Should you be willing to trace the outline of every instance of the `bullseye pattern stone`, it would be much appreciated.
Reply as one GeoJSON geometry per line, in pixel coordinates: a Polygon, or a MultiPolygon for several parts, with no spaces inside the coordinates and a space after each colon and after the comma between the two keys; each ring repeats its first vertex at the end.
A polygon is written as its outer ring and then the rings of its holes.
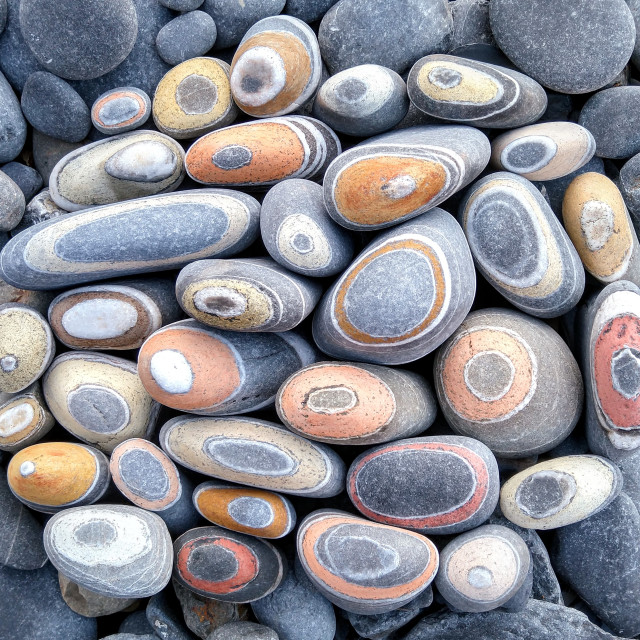
{"type": "Polygon", "coordinates": [[[455,432],[480,440],[498,456],[505,458],[521,458],[550,450],[566,438],[578,420],[582,409],[583,387],[580,370],[570,350],[554,330],[544,323],[514,311],[503,309],[487,309],[471,313],[437,354],[434,369],[435,382],[440,406],[448,423],[455,432]]]}
{"type": "Polygon", "coordinates": [[[366,517],[384,524],[402,527],[436,535],[447,535],[472,529],[486,521],[492,513],[498,501],[500,487],[497,464],[494,456],[486,446],[474,439],[460,436],[435,436],[402,440],[368,450],[355,459],[349,470],[347,478],[347,491],[355,507],[366,517]]]}
{"type": "Polygon", "coordinates": [[[32,509],[46,513],[55,513],[69,507],[90,504],[100,499],[108,487],[109,479],[108,460],[104,454],[92,447],[76,443],[54,442],[34,444],[19,451],[12,458],[7,469],[7,475],[10,489],[18,499],[32,509]]]}
{"type": "Polygon", "coordinates": [[[490,146],[487,137],[477,129],[459,125],[441,126],[424,125],[385,134],[368,140],[338,156],[328,168],[323,182],[325,204],[329,214],[336,222],[348,228],[369,231],[394,225],[419,215],[435,207],[475,179],[489,162],[490,146]]]}
{"type": "Polygon", "coordinates": [[[177,581],[186,587],[203,596],[227,602],[242,603],[254,601],[271,593],[278,585],[282,579],[285,569],[284,561],[279,551],[268,542],[213,526],[192,529],[180,536],[174,543],[174,576],[177,581]]]}
{"type": "Polygon", "coordinates": [[[25,211],[25,197],[16,183],[7,175],[0,170],[0,232],[13,230],[19,224],[25,211]]]}
{"type": "Polygon", "coordinates": [[[301,369],[288,378],[281,387],[276,398],[276,410],[281,421],[292,431],[310,439],[328,443],[358,445],[374,444],[411,436],[428,429],[436,417],[437,407],[433,394],[426,380],[413,372],[359,363],[321,362],[301,369]]]}
{"type": "Polygon", "coordinates": [[[558,219],[537,189],[527,180],[512,173],[501,172],[489,175],[476,182],[468,192],[460,207],[459,217],[478,270],[497,291],[516,307],[532,315],[544,318],[557,317],[572,309],[578,302],[584,290],[585,282],[584,270],[578,254],[558,219]]]}
{"type": "Polygon", "coordinates": [[[169,420],[160,431],[160,443],[164,451],[178,463],[192,470],[215,478],[268,490],[309,497],[334,497],[343,490],[345,469],[341,458],[327,446],[309,441],[288,431],[278,424],[252,418],[200,418],[184,416],[169,420]]]}
{"type": "Polygon", "coordinates": [[[297,551],[304,570],[316,588],[329,600],[346,611],[365,614],[378,614],[400,608],[427,588],[432,581],[438,569],[439,558],[437,549],[429,539],[417,533],[371,522],[341,511],[321,510],[312,513],[302,521],[297,534],[297,551]]]}
{"type": "Polygon", "coordinates": [[[142,126],[148,119],[151,114],[151,102],[149,96],[143,91],[135,87],[119,87],[108,91],[99,96],[93,104],[91,110],[91,119],[94,127],[99,131],[107,135],[115,135],[124,133],[142,126]]]}
{"type": "Polygon", "coordinates": [[[43,390],[48,405],[55,418],[62,426],[79,439],[96,446],[106,453],[110,453],[116,445],[130,438],[148,436],[154,428],[160,408],[145,390],[138,376],[135,363],[125,359],[90,351],[83,352],[71,351],[57,357],[43,378],[43,390]]]}
{"type": "Polygon", "coordinates": [[[362,252],[323,297],[314,314],[313,331],[314,339],[321,350],[334,357],[383,364],[402,364],[418,359],[434,350],[451,335],[469,311],[475,294],[475,272],[470,254],[461,229],[453,217],[445,211],[436,208],[421,216],[380,234],[362,252]]]}

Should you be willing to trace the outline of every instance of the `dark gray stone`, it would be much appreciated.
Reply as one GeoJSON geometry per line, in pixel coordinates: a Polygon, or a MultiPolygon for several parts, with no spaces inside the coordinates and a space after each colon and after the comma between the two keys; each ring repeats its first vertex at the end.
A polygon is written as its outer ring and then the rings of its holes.
{"type": "Polygon", "coordinates": [[[224,625],[215,630],[211,635],[207,637],[207,640],[279,640],[278,634],[273,630],[266,626],[250,622],[243,621],[241,622],[232,622],[224,625]]]}
{"type": "Polygon", "coordinates": [[[621,192],[637,232],[640,227],[640,152],[628,160],[621,168],[618,179],[617,184],[621,192]]]}
{"type": "Polygon", "coordinates": [[[7,5],[7,0],[0,0],[0,34],[2,33],[6,26],[8,10],[7,5]]]}
{"type": "Polygon", "coordinates": [[[148,603],[146,610],[146,616],[149,623],[158,637],[162,640],[193,640],[194,637],[185,626],[179,611],[179,607],[175,599],[172,595],[170,589],[165,589],[151,598],[148,603]]]}
{"type": "Polygon", "coordinates": [[[154,634],[142,634],[124,633],[118,632],[120,633],[110,635],[103,638],[100,640],[157,640],[158,636],[154,634]]]}
{"type": "Polygon", "coordinates": [[[153,635],[154,631],[147,619],[146,610],[140,610],[130,614],[123,620],[118,629],[118,633],[140,636],[153,635]]]}
{"type": "Polygon", "coordinates": [[[17,184],[4,172],[0,171],[0,231],[9,231],[15,228],[20,222],[25,211],[25,199],[24,195],[17,184]]]}
{"type": "Polygon", "coordinates": [[[34,163],[38,172],[42,175],[45,185],[48,185],[50,176],[55,166],[61,158],[82,146],[81,143],[71,143],[56,139],[39,132],[33,129],[32,142],[32,147],[34,163]]]}
{"type": "Polygon", "coordinates": [[[333,6],[339,0],[287,0],[283,13],[297,18],[309,23],[315,22],[321,18],[331,6],[333,6]]]}
{"type": "Polygon", "coordinates": [[[42,178],[37,170],[33,168],[18,162],[10,162],[0,168],[0,170],[12,179],[18,186],[23,193],[27,203],[42,189],[43,183],[42,178]]]}
{"type": "Polygon", "coordinates": [[[489,0],[456,0],[449,4],[453,20],[453,30],[449,42],[449,51],[461,46],[480,43],[494,45],[495,41],[491,29],[489,15],[489,0]]]}
{"type": "Polygon", "coordinates": [[[27,128],[18,100],[13,90],[2,73],[0,73],[0,162],[4,163],[9,162],[16,158],[21,151],[26,140],[27,128]]]}
{"type": "Polygon", "coordinates": [[[192,58],[204,55],[212,48],[216,40],[217,31],[215,22],[211,16],[203,11],[191,11],[175,18],[164,26],[159,32],[156,41],[156,47],[159,55],[164,61],[173,66],[192,58]]]}

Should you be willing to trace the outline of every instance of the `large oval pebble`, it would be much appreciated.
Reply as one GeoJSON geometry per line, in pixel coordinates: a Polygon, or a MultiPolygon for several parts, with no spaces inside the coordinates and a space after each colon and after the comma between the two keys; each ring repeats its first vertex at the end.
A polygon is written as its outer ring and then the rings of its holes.
{"type": "Polygon", "coordinates": [[[107,135],[115,135],[127,132],[143,125],[148,119],[151,114],[151,102],[148,95],[140,89],[133,87],[119,87],[105,92],[96,99],[91,108],[91,121],[97,130],[107,135]]]}
{"type": "Polygon", "coordinates": [[[0,399],[0,451],[15,452],[42,439],[50,430],[55,422],[44,400],[40,383],[36,382],[17,394],[1,394],[0,399]]]}

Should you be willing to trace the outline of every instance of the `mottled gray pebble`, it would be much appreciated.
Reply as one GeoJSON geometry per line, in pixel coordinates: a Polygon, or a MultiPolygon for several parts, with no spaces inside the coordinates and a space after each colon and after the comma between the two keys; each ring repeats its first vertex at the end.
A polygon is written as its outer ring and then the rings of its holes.
{"type": "Polygon", "coordinates": [[[449,51],[461,46],[478,43],[493,44],[495,41],[491,30],[489,14],[489,0],[455,0],[449,4],[453,20],[453,30],[449,42],[449,51]]]}
{"type": "Polygon", "coordinates": [[[202,4],[204,0],[157,0],[160,4],[166,7],[175,11],[182,12],[187,12],[192,11],[199,8],[202,4]]]}
{"type": "Polygon", "coordinates": [[[17,184],[4,172],[0,171],[0,231],[8,231],[14,229],[20,222],[25,211],[25,199],[24,195],[17,184]]]}
{"type": "Polygon", "coordinates": [[[13,161],[0,168],[0,170],[11,178],[18,186],[23,193],[27,203],[39,192],[43,185],[42,177],[37,170],[29,166],[13,161]]]}
{"type": "Polygon", "coordinates": [[[156,39],[156,47],[160,56],[164,61],[173,66],[192,58],[204,55],[212,48],[216,40],[217,32],[216,25],[212,17],[203,11],[191,11],[175,18],[164,26],[159,32],[156,39]]]}
{"type": "Polygon", "coordinates": [[[156,637],[166,640],[193,640],[193,636],[186,627],[175,598],[171,593],[170,589],[165,589],[152,597],[147,604],[146,613],[148,622],[152,627],[156,637]]]}
{"type": "Polygon", "coordinates": [[[123,634],[127,634],[139,636],[153,635],[153,629],[147,619],[145,610],[139,610],[130,614],[123,620],[118,629],[118,633],[123,634]]]}
{"type": "Polygon", "coordinates": [[[327,11],[330,7],[337,3],[338,0],[287,0],[284,8],[283,13],[300,19],[308,23],[312,23],[320,19],[327,11]]]}
{"type": "Polygon", "coordinates": [[[82,146],[81,143],[71,143],[56,139],[46,135],[34,129],[32,133],[32,144],[33,158],[36,168],[41,175],[43,179],[45,186],[49,183],[50,176],[55,166],[59,161],[63,157],[82,146]]]}
{"type": "Polygon", "coordinates": [[[68,211],[58,206],[51,198],[49,189],[44,189],[29,201],[25,208],[24,214],[20,222],[12,231],[11,235],[14,236],[20,232],[32,226],[51,219],[60,217],[69,213],[68,211]]]}
{"type": "Polygon", "coordinates": [[[0,72],[0,162],[3,163],[13,161],[21,151],[26,140],[27,130],[26,123],[17,98],[13,90],[6,79],[4,75],[0,72]]]}
{"type": "Polygon", "coordinates": [[[207,637],[207,640],[279,640],[278,634],[272,629],[263,625],[245,621],[227,623],[220,627],[207,637]]]}

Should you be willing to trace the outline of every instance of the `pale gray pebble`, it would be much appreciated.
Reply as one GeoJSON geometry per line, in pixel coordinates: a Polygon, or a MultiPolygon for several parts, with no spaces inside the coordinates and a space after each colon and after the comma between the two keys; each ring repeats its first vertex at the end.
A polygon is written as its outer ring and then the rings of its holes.
{"type": "Polygon", "coordinates": [[[25,209],[25,199],[24,195],[16,183],[6,174],[0,171],[0,231],[9,231],[17,226],[20,222],[23,216],[25,209]]]}
{"type": "Polygon", "coordinates": [[[308,23],[313,23],[320,19],[338,0],[287,0],[284,8],[283,13],[290,16],[295,17],[308,23]]]}
{"type": "Polygon", "coordinates": [[[20,163],[13,161],[3,166],[0,170],[11,178],[18,186],[23,193],[27,203],[42,189],[43,183],[42,177],[36,169],[20,163]]]}
{"type": "Polygon", "coordinates": [[[72,143],[63,141],[46,135],[34,129],[32,136],[32,148],[34,163],[36,168],[43,178],[45,185],[48,185],[50,176],[54,168],[58,161],[68,154],[82,146],[82,143],[72,143]]]}
{"type": "Polygon", "coordinates": [[[279,640],[278,634],[272,629],[263,625],[246,621],[237,621],[228,623],[220,627],[207,637],[207,640],[279,640]]]}
{"type": "Polygon", "coordinates": [[[491,29],[489,15],[489,0],[455,0],[449,4],[453,20],[453,31],[450,38],[448,50],[450,51],[458,47],[470,44],[484,43],[494,45],[495,41],[491,29]]]}
{"type": "Polygon", "coordinates": [[[17,98],[13,90],[4,75],[0,72],[0,162],[3,163],[13,161],[22,150],[26,140],[27,130],[27,126],[17,98]]]}
{"type": "Polygon", "coordinates": [[[153,629],[147,619],[146,610],[139,610],[130,614],[123,620],[118,629],[118,633],[123,634],[128,634],[138,636],[154,635],[153,629]]]}
{"type": "Polygon", "coordinates": [[[203,11],[191,11],[175,18],[167,24],[160,30],[156,39],[156,48],[161,58],[170,65],[176,65],[190,59],[204,55],[214,46],[217,34],[216,24],[211,16],[203,11]]]}
{"type": "Polygon", "coordinates": [[[192,11],[199,8],[202,4],[204,0],[157,0],[160,4],[166,7],[175,11],[183,12],[187,12],[192,11]]]}
{"type": "Polygon", "coordinates": [[[44,189],[38,194],[26,205],[24,213],[20,222],[12,231],[11,235],[13,236],[22,231],[34,225],[69,213],[68,211],[59,207],[51,198],[49,189],[44,189]]]}

